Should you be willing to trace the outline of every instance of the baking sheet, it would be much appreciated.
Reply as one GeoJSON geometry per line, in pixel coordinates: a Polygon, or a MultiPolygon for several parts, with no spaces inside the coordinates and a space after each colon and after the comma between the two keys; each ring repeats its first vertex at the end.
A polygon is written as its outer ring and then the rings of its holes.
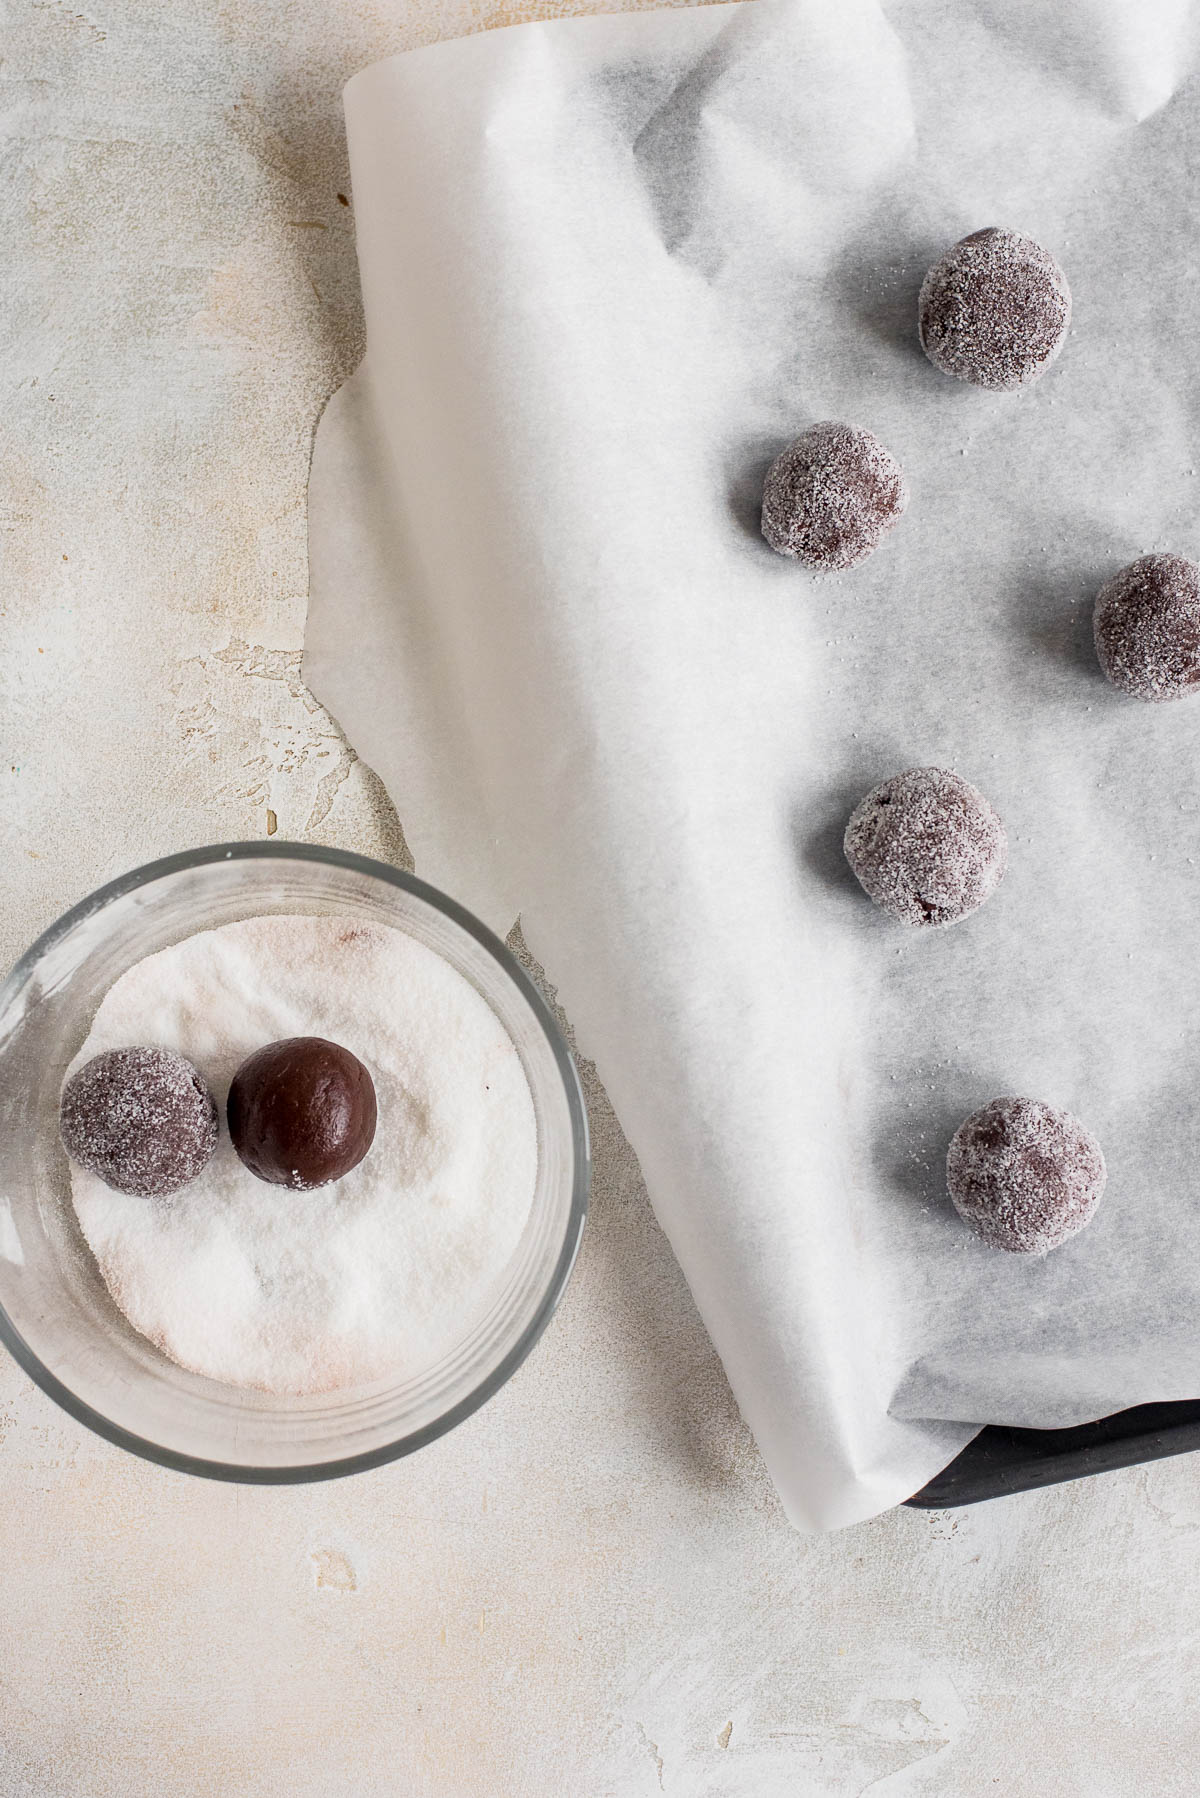
{"type": "Polygon", "coordinates": [[[789,1513],[801,1527],[833,1527],[870,1515],[920,1488],[986,1421],[1049,1427],[1200,1391],[1197,1077],[1200,1073],[1200,702],[1141,706],[1106,687],[1090,649],[1091,597],[1117,566],[1154,548],[1198,553],[1197,186],[1200,127],[1193,8],[1173,0],[1000,5],[756,0],[756,4],[528,25],[402,55],[359,74],[345,94],[369,353],[320,424],[310,494],[311,595],[305,675],[389,788],[422,872],[505,931],[518,911],[638,1152],[655,1205],[789,1513]],[[925,762],[953,767],[987,792],[1010,832],[1010,872],[993,901],[958,928],[914,935],[873,909],[844,868],[839,839],[850,805],[880,777],[925,762]],[[1091,1229],[1038,1264],[989,1252],[944,1199],[944,1146],[964,1113],[1006,1091],[1069,1105],[1098,1133],[1109,1161],[1109,1192],[1091,1229]],[[1031,233],[1061,258],[1074,291],[1073,332],[1056,366],[1027,393],[983,394],[937,373],[915,342],[915,294],[929,261],[965,232],[993,222],[1031,233]],[[899,456],[913,488],[908,515],[865,566],[818,579],[770,554],[756,533],[757,497],[766,461],[806,424],[831,416],[869,427],[899,456]]]}

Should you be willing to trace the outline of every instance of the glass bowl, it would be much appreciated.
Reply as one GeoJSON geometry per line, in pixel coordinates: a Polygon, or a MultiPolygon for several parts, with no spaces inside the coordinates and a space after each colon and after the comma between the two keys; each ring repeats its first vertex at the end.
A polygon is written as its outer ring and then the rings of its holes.
{"type": "Polygon", "coordinates": [[[0,1339],[32,1379],[76,1419],[126,1449],[167,1466],[219,1479],[282,1484],[340,1476],[406,1455],[455,1426],[498,1390],[534,1346],[561,1297],[579,1246],[587,1205],[589,1158],[585,1110],[571,1055],[544,1001],[500,941],[460,906],[413,876],[359,856],[315,845],[237,843],[186,852],[149,864],[102,888],[64,915],[25,953],[0,992],[0,1339]],[[466,977],[492,1008],[520,1054],[533,1100],[538,1132],[538,1172],[529,1221],[485,1313],[439,1363],[416,1376],[309,1397],[282,1397],[235,1388],[179,1368],[132,1328],[112,1301],[76,1223],[57,1125],[60,1085],[106,991],[135,961],[199,931],[262,913],[340,914],[400,928],[439,954],[466,977]]]}

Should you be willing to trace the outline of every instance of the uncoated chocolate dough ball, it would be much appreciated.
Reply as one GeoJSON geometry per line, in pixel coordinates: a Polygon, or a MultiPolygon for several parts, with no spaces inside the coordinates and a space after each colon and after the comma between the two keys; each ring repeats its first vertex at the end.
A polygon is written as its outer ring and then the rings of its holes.
{"type": "Polygon", "coordinates": [[[197,1069],[180,1055],[158,1046],[133,1046],[100,1053],[75,1072],[66,1083],[60,1099],[60,1136],[68,1156],[117,1191],[133,1195],[151,1197],[170,1195],[194,1179],[208,1163],[218,1143],[218,1115],[214,1097],[197,1069]]]}
{"type": "Polygon", "coordinates": [[[1031,238],[990,226],[957,242],[927,273],[920,292],[918,310],[919,338],[928,358],[944,372],[977,386],[997,390],[1015,389],[1038,378],[1056,357],[1070,328],[1071,296],[1065,275],[1054,258],[1031,238]]]}
{"type": "Polygon", "coordinates": [[[227,1116],[231,1141],[242,1162],[260,1179],[296,1190],[308,1190],[339,1179],[361,1162],[373,1143],[378,1114],[374,1081],[365,1066],[346,1048],[316,1036],[278,1040],[251,1055],[239,1068],[228,1093],[227,1116]]]}
{"type": "Polygon", "coordinates": [[[777,553],[799,560],[815,570],[834,571],[853,568],[871,554],[885,533],[894,526],[909,503],[904,475],[892,455],[872,433],[831,420],[814,425],[793,441],[773,462],[764,483],[761,526],[763,538],[777,553]]]}
{"type": "Polygon", "coordinates": [[[1156,554],[1142,557],[1120,571],[1101,589],[1094,610],[1094,638],[1098,657],[1109,682],[1127,694],[1146,701],[1162,702],[1186,696],[1200,686],[1200,567],[1181,555],[1156,554]]]}
{"type": "Polygon", "coordinates": [[[952,771],[928,767],[909,770],[878,784],[856,807],[845,830],[844,847],[848,863],[867,894],[895,919],[920,927],[953,924],[973,912],[988,898],[1002,879],[1007,863],[1007,839],[1002,822],[981,792],[952,771]]]}
{"type": "Polygon", "coordinates": [[[1060,1245],[1090,1222],[1106,1185],[1106,1166],[1098,1141],[1071,1113],[1028,1098],[1006,1097],[995,1099],[965,1119],[952,1139],[947,1158],[947,1186],[954,1206],[990,1245],[1010,1252],[1041,1256],[1060,1245]]]}

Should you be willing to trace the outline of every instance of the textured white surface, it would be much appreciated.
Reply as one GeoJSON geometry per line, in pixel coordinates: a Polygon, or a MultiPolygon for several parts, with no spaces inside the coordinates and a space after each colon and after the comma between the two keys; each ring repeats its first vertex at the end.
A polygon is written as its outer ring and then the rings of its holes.
{"type": "MultiPolygon", "coordinates": [[[[0,1793],[5,1798],[492,1798],[894,1798],[898,1794],[1180,1798],[1195,1791],[1199,1462],[1182,1460],[945,1517],[899,1512],[827,1540],[803,1540],[784,1524],[602,1096],[590,1087],[599,1167],[592,1224],[563,1312],[532,1359],[490,1407],[414,1461],[330,1487],[268,1492],[209,1486],[139,1464],[85,1434],[0,1361],[0,1547],[5,1577],[0,1636],[0,1793]]],[[[465,4],[144,0],[88,7],[18,0],[5,36],[9,147],[3,271],[3,638],[6,900],[0,930],[6,960],[74,897],[138,860],[192,843],[277,830],[402,858],[396,817],[297,679],[305,583],[303,493],[314,417],[361,351],[338,91],[351,70],[389,51],[515,16],[465,4]]]]}

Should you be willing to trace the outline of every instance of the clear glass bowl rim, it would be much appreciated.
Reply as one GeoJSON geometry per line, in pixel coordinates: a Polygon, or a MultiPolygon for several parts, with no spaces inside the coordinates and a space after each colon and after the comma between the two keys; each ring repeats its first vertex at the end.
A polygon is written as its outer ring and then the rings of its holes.
{"type": "Polygon", "coordinates": [[[19,958],[0,987],[0,1016],[30,977],[45,953],[77,924],[131,892],[166,876],[210,863],[243,860],[293,860],[335,866],[379,879],[438,910],[484,948],[522,995],[546,1037],[563,1084],[573,1136],[572,1194],[563,1241],[545,1293],[517,1342],[472,1391],[438,1417],[390,1443],[359,1454],[317,1464],[258,1468],[196,1457],[163,1447],[114,1423],[77,1396],[34,1353],[0,1304],[0,1342],[31,1380],[65,1412],[100,1437],[144,1459],[176,1471],[217,1480],[252,1485],[292,1485],[332,1479],[378,1467],[408,1455],[450,1431],[490,1399],[521,1365],[543,1334],[562,1297],[578,1253],[587,1212],[590,1183],[590,1148],[585,1102],[575,1062],[549,1006],[504,943],[461,904],[413,874],[363,855],[323,845],[234,841],[182,851],[139,866],[94,890],[55,920],[19,958]]]}

